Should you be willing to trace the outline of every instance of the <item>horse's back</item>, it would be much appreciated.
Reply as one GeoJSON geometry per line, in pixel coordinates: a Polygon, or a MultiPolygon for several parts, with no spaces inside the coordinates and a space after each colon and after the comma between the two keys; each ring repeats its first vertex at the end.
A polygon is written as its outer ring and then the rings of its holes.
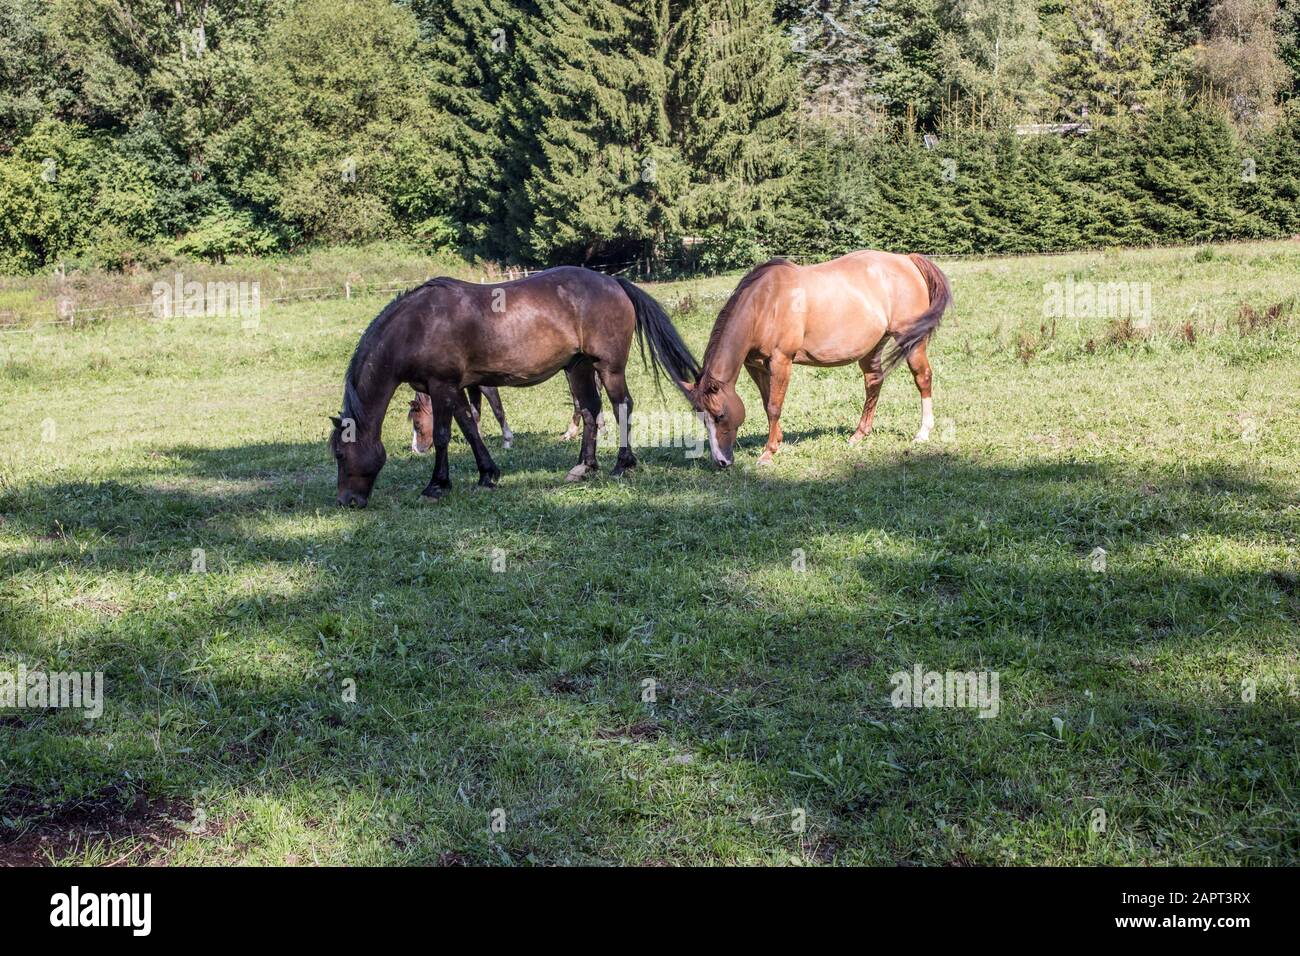
{"type": "Polygon", "coordinates": [[[478,283],[442,278],[429,283],[415,313],[428,361],[436,362],[447,377],[459,376],[462,384],[529,385],[544,381],[569,363],[577,354],[618,348],[620,341],[625,355],[635,321],[631,305],[616,281],[602,274],[577,267],[555,267],[527,277],[498,283],[478,283]]]}
{"type": "Polygon", "coordinates": [[[882,315],[891,329],[925,311],[929,303],[929,292],[925,278],[911,256],[879,250],[860,250],[826,262],[804,267],[825,286],[838,287],[852,298],[859,299],[866,310],[882,315]]]}
{"type": "Polygon", "coordinates": [[[780,270],[771,280],[778,284],[777,300],[785,305],[778,309],[782,330],[771,337],[784,350],[790,350],[797,363],[818,366],[837,366],[857,361],[873,351],[898,322],[922,311],[928,299],[924,279],[908,256],[874,250],[863,250],[820,263],[780,270]]]}

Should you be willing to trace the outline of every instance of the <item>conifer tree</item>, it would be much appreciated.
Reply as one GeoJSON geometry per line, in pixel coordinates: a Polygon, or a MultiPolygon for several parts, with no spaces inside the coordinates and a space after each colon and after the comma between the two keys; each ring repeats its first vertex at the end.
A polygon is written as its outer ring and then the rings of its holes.
{"type": "Polygon", "coordinates": [[[666,80],[664,58],[668,25],[664,0],[540,0],[538,17],[528,20],[519,46],[524,74],[507,109],[512,147],[523,175],[509,185],[513,193],[507,203],[506,216],[512,244],[522,258],[545,262],[589,262],[598,257],[640,256],[658,237],[677,232],[675,192],[683,176],[668,148],[669,128],[665,108],[666,80]]]}
{"type": "Polygon", "coordinates": [[[504,103],[520,81],[522,29],[521,22],[533,14],[532,4],[511,0],[412,0],[411,5],[429,45],[430,97],[444,116],[442,148],[452,159],[457,169],[448,211],[460,227],[468,245],[494,253],[506,251],[502,224],[510,163],[510,141],[505,124],[504,103]]]}
{"type": "Polygon", "coordinates": [[[679,6],[670,39],[668,111],[673,129],[671,141],[686,168],[687,187],[681,198],[681,226],[691,232],[740,232],[769,231],[795,159],[791,148],[792,112],[797,103],[797,81],[790,56],[790,40],[773,25],[773,0],[689,0],[679,6]]]}
{"type": "Polygon", "coordinates": [[[1161,29],[1150,8],[1149,0],[1078,0],[1064,10],[1058,40],[1059,56],[1055,78],[1056,91],[1062,111],[1068,118],[1079,119],[1085,115],[1095,123],[1127,114],[1146,103],[1156,79],[1151,56],[1161,29]]]}
{"type": "Polygon", "coordinates": [[[1164,241],[1208,241],[1238,237],[1258,231],[1235,205],[1236,187],[1242,172],[1232,128],[1221,111],[1206,103],[1190,107],[1180,103],[1165,103],[1149,117],[1143,128],[1143,146],[1137,172],[1137,183],[1150,198],[1141,208],[1149,230],[1164,241]]]}

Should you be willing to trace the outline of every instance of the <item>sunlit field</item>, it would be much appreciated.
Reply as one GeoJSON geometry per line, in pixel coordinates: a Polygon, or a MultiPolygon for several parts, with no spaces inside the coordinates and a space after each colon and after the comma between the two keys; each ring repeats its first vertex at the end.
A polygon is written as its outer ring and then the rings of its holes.
{"type": "MultiPolygon", "coordinates": [[[[404,387],[387,414],[388,464],[365,511],[335,508],[335,468],[325,443],[353,346],[388,296],[264,305],[255,329],[236,318],[130,319],[0,332],[0,670],[103,671],[103,716],[49,709],[0,710],[0,862],[209,864],[1300,864],[1300,271],[1300,241],[1190,249],[945,262],[957,303],[931,345],[936,425],[929,444],[913,444],[921,407],[905,367],[886,381],[873,436],[851,448],[864,394],[858,367],[795,370],[782,421],[787,441],[771,467],[755,467],[767,430],[752,383],[739,384],[749,414],[731,471],[668,447],[639,449],[640,468],[616,481],[608,440],[595,479],[565,483],[579,449],[559,440],[572,410],[562,376],[532,390],[502,390],[515,442],[507,452],[485,407],[484,435],[504,474],[498,489],[479,490],[468,444],[452,438],[453,494],[436,503],[419,498],[434,463],[411,452],[404,387]],[[998,673],[997,716],[967,708],[894,708],[891,674],[921,670],[998,673]],[[1149,282],[1150,314],[1045,314],[1046,285],[1149,282]]],[[[736,275],[650,285],[698,356],[736,275]]],[[[634,353],[630,381],[638,412],[688,411],[678,392],[657,389],[634,353]]]]}

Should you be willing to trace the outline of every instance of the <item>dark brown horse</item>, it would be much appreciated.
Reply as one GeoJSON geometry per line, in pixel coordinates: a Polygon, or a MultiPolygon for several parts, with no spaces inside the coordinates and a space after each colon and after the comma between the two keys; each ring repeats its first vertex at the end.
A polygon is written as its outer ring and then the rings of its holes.
{"type": "Polygon", "coordinates": [[[922,422],[915,441],[927,441],[933,425],[931,374],[925,346],[952,300],[945,275],[926,257],[863,250],[820,264],[801,267],[785,259],[773,259],[748,273],[723,308],[712,331],[699,378],[688,389],[695,409],[703,414],[715,463],[724,468],[732,464],[734,440],[746,413],[735,387],[742,367],[750,374],[763,400],[769,424],[768,441],[757,463],[768,464],[783,441],[779,420],[793,364],[827,367],[857,362],[865,375],[866,401],[860,421],[850,441],[855,444],[871,433],[878,396],[886,373],[900,360],[906,359],[922,399],[922,422]],[[895,347],[882,361],[882,351],[891,336],[895,347]]]}
{"type": "Polygon", "coordinates": [[[560,267],[512,282],[479,284],[439,277],[397,298],[378,315],[362,336],[346,373],[341,414],[335,418],[329,446],[338,464],[337,500],[342,505],[365,506],[387,455],[380,437],[386,410],[398,386],[404,382],[430,397],[436,458],[433,476],[422,494],[437,499],[451,488],[447,450],[453,417],[473,449],[481,486],[493,487],[501,475],[480,436],[465,390],[471,386],[533,386],[564,370],[584,423],[579,462],[567,475],[577,481],[596,470],[596,420],[600,410],[599,379],[615,408],[620,426],[618,459],[611,474],[617,476],[637,463],[627,442],[632,404],[624,372],[634,334],[657,377],[661,367],[677,382],[699,375],[699,367],[661,307],[653,298],[627,280],[576,267],[560,267]]]}

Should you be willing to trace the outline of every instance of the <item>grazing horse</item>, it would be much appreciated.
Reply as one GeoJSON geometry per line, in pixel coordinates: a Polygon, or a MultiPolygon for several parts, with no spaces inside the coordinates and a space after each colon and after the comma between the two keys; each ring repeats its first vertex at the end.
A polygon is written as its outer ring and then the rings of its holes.
{"type": "MultiPolygon", "coordinates": [[[[409,402],[408,418],[412,425],[412,451],[422,455],[428,452],[433,444],[433,417],[431,400],[426,393],[416,392],[416,398],[409,402]]],[[[476,424],[481,421],[481,403],[485,397],[502,430],[502,447],[508,451],[512,446],[514,435],[507,422],[498,389],[490,386],[471,386],[466,389],[467,397],[476,424]]],[[[582,418],[575,414],[576,426],[580,428],[582,418]]]]}
{"type": "Polygon", "coordinates": [[[578,464],[566,476],[574,482],[597,470],[596,423],[601,404],[597,381],[604,386],[620,421],[620,445],[613,477],[637,464],[627,440],[632,404],[624,374],[634,334],[657,379],[661,368],[676,382],[699,375],[698,365],[657,301],[627,280],[576,267],[558,267],[512,282],[479,284],[437,277],[395,299],[374,319],[361,338],[346,372],[341,415],[334,417],[329,447],[338,464],[337,503],[365,507],[387,456],[380,437],[385,413],[398,386],[404,382],[430,398],[436,459],[433,475],[422,495],[438,499],[451,489],[447,454],[453,417],[473,449],[481,486],[493,487],[501,475],[481,438],[465,389],[474,386],[533,386],[564,370],[584,424],[578,464]]]}
{"type": "Polygon", "coordinates": [[[769,424],[768,441],[757,463],[768,464],[783,442],[779,420],[793,364],[828,367],[857,362],[864,373],[866,393],[864,411],[850,442],[855,444],[871,433],[878,396],[886,373],[900,360],[906,359],[921,397],[922,419],[915,441],[927,441],[934,422],[931,398],[932,377],[925,346],[952,300],[947,277],[928,259],[920,254],[901,255],[878,251],[860,251],[823,263],[803,267],[784,259],[774,259],[747,273],[723,308],[712,330],[699,379],[686,385],[694,408],[703,414],[714,462],[722,468],[732,464],[734,441],[746,411],[735,389],[742,365],[751,376],[763,400],[769,424]],[[894,348],[881,360],[887,337],[893,337],[894,348]]]}
{"type": "MultiPolygon", "coordinates": [[[[427,394],[416,392],[416,398],[409,402],[408,418],[412,425],[412,450],[417,454],[426,454],[433,445],[433,419],[431,402],[427,394]]],[[[481,401],[485,396],[502,430],[503,448],[509,450],[512,446],[514,434],[508,425],[498,389],[490,386],[472,386],[466,390],[476,423],[481,420],[481,401]]],[[[559,438],[563,441],[569,441],[581,433],[582,423],[581,410],[574,401],[574,412],[570,426],[559,438]]],[[[605,428],[604,412],[597,414],[597,434],[603,437],[605,428]]]]}

